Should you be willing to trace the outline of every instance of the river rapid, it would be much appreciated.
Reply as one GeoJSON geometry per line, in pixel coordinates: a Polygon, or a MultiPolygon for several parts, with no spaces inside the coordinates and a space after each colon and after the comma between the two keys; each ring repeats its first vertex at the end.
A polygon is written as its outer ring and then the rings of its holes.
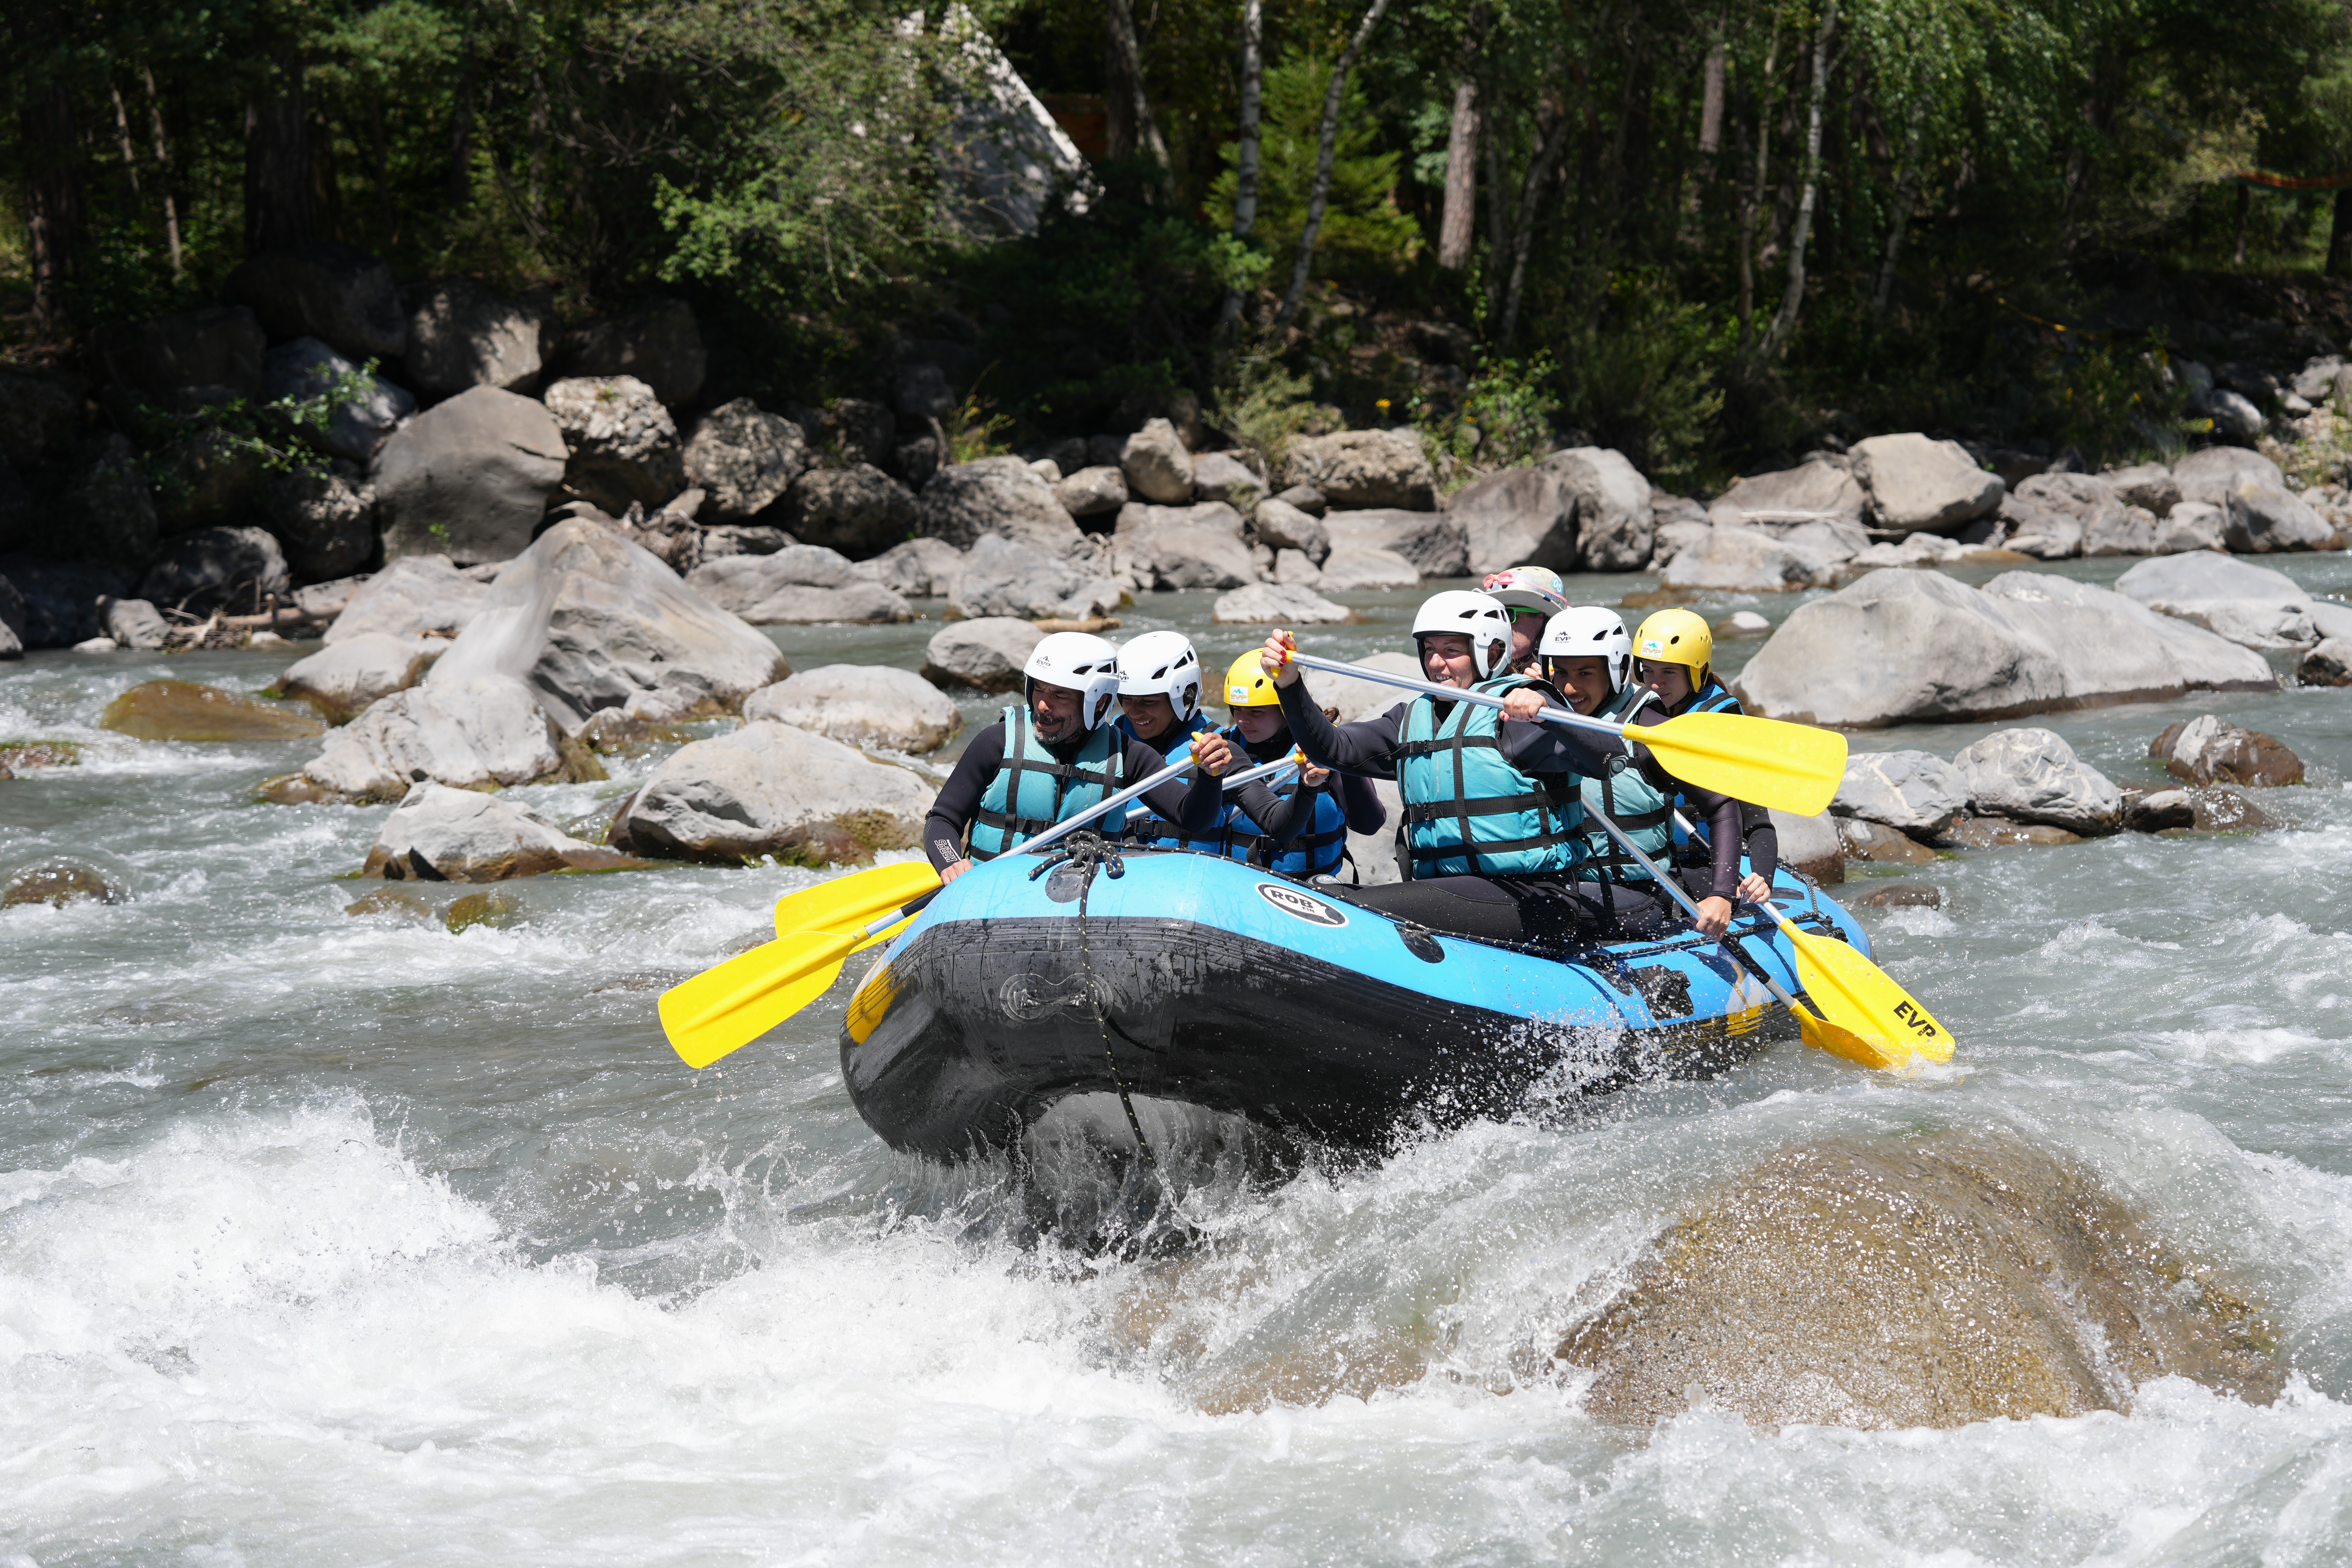
{"type": "MultiPolygon", "coordinates": [[[[0,784],[0,873],[60,853],[105,868],[129,898],[0,913],[0,1563],[2336,1563],[2352,1552],[2352,691],[2210,696],[2039,718],[2120,784],[2158,779],[2146,745],[2167,722],[2209,710],[2281,736],[2311,764],[2307,786],[2255,794],[2288,831],[1985,852],[1906,871],[1946,889],[1946,907],[1865,913],[1882,963],[1958,1034],[1952,1067],[1895,1079],[1782,1045],[1714,1082],[1643,1087],[1570,1110],[1415,1140],[1374,1167],[1318,1162],[1271,1179],[1231,1159],[1194,1161],[1159,1234],[1089,1254],[1052,1224],[1055,1207],[1117,1211],[1114,1171],[1063,1161],[1046,1201],[1005,1168],[945,1172],[889,1152],[849,1108],[835,1051],[847,986],[708,1072],[682,1068],[655,1022],[657,992],[755,939],[804,870],[677,868],[512,883],[509,916],[455,933],[400,909],[353,917],[357,868],[387,809],[254,805],[252,785],[310,757],[316,745],[137,742],[96,728],[113,694],[163,674],[257,689],[288,660],[258,654],[36,656],[0,669],[0,737],[80,741],[83,763],[0,784]],[[2012,1135],[2092,1169],[2160,1236],[2260,1291],[2294,1372],[2274,1405],[2252,1407],[2177,1377],[2142,1385],[2130,1411],[1894,1433],[1759,1428],[1703,1405],[1639,1441],[1583,1412],[1581,1376],[1543,1360],[1693,1202],[1792,1142],[1940,1129],[2012,1135]]],[[[775,629],[796,668],[841,660],[917,665],[934,621],[904,627],[775,629]]],[[[554,817],[593,831],[662,753],[611,760],[611,782],[515,792],[554,817]]],[[[1255,638],[1208,622],[1210,595],[1153,595],[1118,634],[1174,625],[1219,668],[1255,638]]],[[[1341,658],[1403,645],[1413,594],[1356,598],[1373,619],[1302,639],[1341,658]]],[[[1857,746],[1954,750],[1993,726],[1940,726],[1857,737],[1857,746]]],[[[2352,590],[2352,562],[2332,555],[2282,563],[2313,591],[2352,590]]],[[[1700,607],[1785,616],[1800,599],[1712,596],[1700,607]]],[[[1600,577],[1576,586],[1607,602],[1653,581],[1600,577]]],[[[2125,562],[2063,567],[2103,583],[2125,562]]]]}

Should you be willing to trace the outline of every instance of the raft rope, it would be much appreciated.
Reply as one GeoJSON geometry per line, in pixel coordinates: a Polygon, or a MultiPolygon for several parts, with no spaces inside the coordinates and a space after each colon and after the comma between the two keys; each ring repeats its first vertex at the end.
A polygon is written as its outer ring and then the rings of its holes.
{"type": "Polygon", "coordinates": [[[1118,843],[1089,831],[1072,832],[1029,876],[1033,881],[1065,864],[1077,868],[1080,879],[1077,927],[1086,993],[1100,1031],[1108,1069],[1145,1166],[1157,1173],[1157,1162],[1117,1066],[1111,1037],[1111,1025],[1093,965],[1088,931],[1088,903],[1092,883],[1098,869],[1106,872],[1115,880],[1124,876],[1124,860],[1118,843]]]}

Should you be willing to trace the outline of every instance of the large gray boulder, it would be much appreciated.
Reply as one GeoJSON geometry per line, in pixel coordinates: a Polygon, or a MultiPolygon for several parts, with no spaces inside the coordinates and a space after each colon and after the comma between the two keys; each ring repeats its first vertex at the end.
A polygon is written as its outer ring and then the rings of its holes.
{"type": "Polygon", "coordinates": [[[1543,467],[1558,474],[1574,498],[1579,565],[1581,570],[1601,572],[1638,571],[1651,564],[1654,552],[1655,518],[1651,484],[1623,455],[1612,449],[1587,447],[1559,450],[1544,460],[1543,467]]]}
{"type": "Polygon", "coordinates": [[[921,672],[925,679],[943,688],[974,689],[985,692],[1012,692],[1023,688],[1024,663],[1045,634],[1027,618],[988,617],[947,624],[929,639],[921,672]]]}
{"type": "MultiPolygon", "coordinates": [[[[781,500],[809,467],[810,454],[803,428],[782,415],[764,412],[751,398],[740,398],[719,406],[695,423],[682,450],[686,482],[705,490],[706,500],[698,520],[707,524],[727,524],[751,518],[781,500]]],[[[832,539],[818,539],[814,542],[833,544],[832,539]]]]}
{"type": "Polygon", "coordinates": [[[1256,543],[1278,551],[1293,551],[1302,554],[1318,566],[1332,549],[1329,533],[1321,515],[1311,514],[1276,496],[1259,501],[1252,515],[1251,530],[1256,543]]]}
{"type": "Polygon", "coordinates": [[[570,456],[562,431],[544,404],[490,386],[464,392],[413,417],[385,442],[374,459],[373,474],[386,558],[444,552],[461,564],[509,560],[526,548],[564,473],[570,456]]]}
{"type": "Polygon", "coordinates": [[[603,377],[571,377],[551,384],[542,399],[562,434],[567,454],[563,485],[568,492],[617,517],[625,513],[633,501],[651,512],[685,488],[682,447],[675,424],[649,384],[631,375],[603,377]]]}
{"type": "Polygon", "coordinates": [[[2125,803],[2118,786],[2080,760],[2066,741],[2047,728],[2021,728],[1999,731],[1958,752],[1952,765],[1966,784],[1969,804],[1979,815],[2046,824],[2085,837],[2116,832],[2121,825],[2125,803]]]}
{"type": "Polygon", "coordinates": [[[1933,720],[1988,719],[2105,702],[2169,699],[2189,689],[2273,689],[2276,682],[2262,657],[2187,623],[2162,616],[2124,595],[2053,575],[2010,572],[1979,590],[1931,571],[1887,569],[1873,572],[1837,593],[1798,607],[1751,659],[1733,685],[1748,711],[1776,718],[1855,728],[1933,720]]]}
{"type": "Polygon", "coordinates": [[[793,545],[771,554],[730,556],[703,563],[688,574],[688,584],[716,605],[754,625],[861,624],[901,622],[914,618],[905,598],[877,582],[854,576],[849,561],[837,552],[814,545],[793,545]]]}
{"type": "Polygon", "coordinates": [[[387,261],[337,242],[324,241],[251,256],[230,274],[223,292],[229,302],[249,307],[272,341],[313,337],[354,360],[399,358],[406,349],[408,323],[387,261]]]}
{"type": "Polygon", "coordinates": [[[324,469],[297,468],[268,477],[258,496],[262,522],[278,540],[294,579],[299,584],[332,580],[366,567],[377,549],[375,490],[356,466],[340,461],[324,469]]]}
{"type": "Polygon", "coordinates": [[[1557,468],[1542,465],[1508,468],[1478,479],[1459,491],[1447,502],[1447,513],[1465,530],[1468,574],[1480,576],[1521,564],[1541,565],[1564,574],[1575,570],[1578,559],[1577,495],[1557,468]]]}
{"type": "Polygon", "coordinates": [[[1793,591],[1829,585],[1839,576],[1842,563],[1786,542],[1759,529],[1717,526],[1701,541],[1665,564],[1662,583],[1666,588],[1760,592],[1793,591]]]}
{"type": "Polygon", "coordinates": [[[2183,499],[2179,480],[2171,469],[2160,463],[2152,462],[2110,469],[2100,476],[2126,506],[2141,507],[2158,519],[2168,516],[2174,506],[2183,499]]]}
{"type": "Polygon", "coordinates": [[[1058,554],[1072,555],[1084,546],[1084,537],[1045,479],[1017,457],[1005,456],[944,467],[925,484],[919,498],[916,531],[922,535],[938,538],[960,550],[969,549],[982,534],[996,534],[1058,554]]]}
{"type": "Polygon", "coordinates": [[[905,486],[868,464],[857,463],[845,467],[813,470],[803,474],[792,488],[786,509],[786,524],[802,542],[830,547],[854,556],[871,556],[907,540],[919,520],[917,498],[905,486]]]}
{"type": "MultiPolygon", "coordinates": [[[[99,377],[138,397],[162,401],[187,387],[218,387],[235,396],[251,398],[259,395],[268,337],[253,311],[240,305],[203,308],[141,321],[100,326],[91,335],[92,367],[99,377]]],[[[12,451],[11,461],[24,462],[12,451]]]]}
{"type": "MultiPolygon", "coordinates": [[[[953,597],[958,612],[968,618],[1005,617],[1083,620],[1108,615],[1118,609],[1122,592],[1118,582],[1089,570],[1086,565],[1021,542],[991,534],[982,536],[963,561],[953,597]]],[[[1234,520],[1234,540],[1238,541],[1238,519],[1234,520]]]]}
{"type": "Polygon", "coordinates": [[[626,859],[611,850],[572,837],[544,816],[508,799],[425,781],[414,784],[387,818],[369,852],[362,875],[393,880],[493,882],[570,868],[605,868],[626,859]]]}
{"type": "Polygon", "coordinates": [[[551,373],[558,377],[607,378],[628,375],[645,383],[666,409],[690,408],[700,390],[707,370],[707,355],[692,309],[681,300],[651,300],[614,316],[589,321],[565,334],[554,353],[551,373]]]}
{"type": "Polygon", "coordinates": [[[1257,581],[1255,563],[1244,539],[1242,518],[1234,509],[1221,502],[1206,502],[1192,507],[1159,507],[1132,502],[1121,509],[1113,539],[1115,557],[1138,587],[1155,590],[1231,589],[1257,581]]]}
{"type": "Polygon", "coordinates": [[[1053,488],[1058,502],[1075,518],[1115,512],[1129,502],[1131,497],[1120,468],[1105,465],[1081,468],[1063,477],[1053,488]]]}
{"type": "Polygon", "coordinates": [[[1194,462],[1171,424],[1165,417],[1148,420],[1141,430],[1128,438],[1119,465],[1129,490],[1147,501],[1165,506],[1187,506],[1193,499],[1194,462]]]}
{"type": "Polygon", "coordinates": [[[323,636],[328,644],[378,632],[406,639],[430,634],[454,638],[468,624],[488,595],[488,586],[459,572],[445,555],[417,555],[397,560],[357,586],[323,636]]]}
{"type": "Polygon", "coordinates": [[[2334,543],[2335,531],[2312,507],[2283,487],[2249,479],[2241,480],[2225,497],[2224,542],[2230,551],[2240,553],[2261,553],[2327,549],[2334,543]]]}
{"type": "Polygon", "coordinates": [[[2010,526],[2004,546],[2042,559],[2070,558],[2084,552],[2085,540],[2094,529],[2120,525],[2126,518],[2126,507],[2110,486],[2097,477],[2071,473],[2046,473],[2027,478],[2000,506],[2000,518],[2010,526]]]}
{"type": "Polygon", "coordinates": [[[554,524],[501,573],[479,608],[428,678],[428,684],[489,674],[521,678],[567,729],[574,730],[598,710],[615,708],[633,718],[663,722],[735,712],[746,695],[786,675],[790,668],[770,639],[683,581],[628,535],[578,518],[554,524]]]}
{"type": "Polygon", "coordinates": [[[200,616],[217,610],[238,615],[260,613],[273,597],[284,602],[290,597],[293,582],[276,538],[263,529],[248,526],[208,528],[175,538],[142,580],[140,596],[158,605],[200,616]]]}
{"type": "Polygon", "coordinates": [[[302,338],[274,347],[266,357],[262,391],[265,401],[309,404],[339,392],[346,393],[327,405],[323,427],[303,420],[292,426],[295,436],[334,456],[356,462],[365,462],[400,424],[415,411],[416,400],[409,392],[378,377],[362,375],[357,365],[316,338],[302,338]]]}
{"type": "Polygon", "coordinates": [[[525,394],[537,385],[542,370],[541,337],[547,322],[544,313],[532,306],[501,297],[485,285],[467,279],[444,279],[411,289],[406,300],[408,329],[404,367],[408,382],[428,398],[447,397],[480,385],[525,394]]]}
{"type": "Polygon", "coordinates": [[[2189,453],[2175,463],[2171,470],[2181,500],[2223,507],[2230,493],[2242,482],[2250,479],[2284,489],[2284,476],[2274,461],[2245,447],[2221,446],[2189,453]]]}
{"type": "Polygon", "coordinates": [[[567,772],[559,731],[529,686],[511,676],[489,675],[468,679],[428,680],[383,698],[327,737],[323,752],[302,768],[302,777],[321,792],[348,800],[402,799],[414,783],[428,780],[461,789],[478,790],[555,779],[567,772]]]}
{"type": "Polygon", "coordinates": [[[1868,506],[1868,494],[1844,465],[1822,460],[1806,462],[1794,468],[1752,476],[1738,480],[1710,505],[1707,516],[1717,526],[1748,527],[1794,524],[1816,521],[1835,521],[1860,525],[1868,506]]]}
{"type": "Polygon", "coordinates": [[[294,663],[279,678],[275,686],[278,695],[304,701],[331,724],[345,724],[379,700],[418,684],[436,653],[447,644],[424,638],[401,637],[381,632],[368,632],[341,639],[294,663]]]}
{"type": "MultiPolygon", "coordinates": [[[[1341,724],[1374,718],[1412,699],[1412,694],[1399,688],[1360,677],[1313,671],[1303,674],[1317,704],[1336,709],[1341,724]]],[[[1350,662],[1420,680],[1427,679],[1414,656],[1399,650],[1386,650],[1350,662]]],[[[1396,822],[1392,805],[1391,828],[1396,822]]]]}
{"type": "Polygon", "coordinates": [[[1415,587],[1423,576],[1417,564],[1394,552],[1381,548],[1351,543],[1334,546],[1320,565],[1317,585],[1321,592],[1384,592],[1415,587]]]}
{"type": "Polygon", "coordinates": [[[934,538],[919,537],[904,541],[869,559],[850,563],[848,576],[873,582],[907,598],[953,596],[968,555],[934,538]]]}
{"type": "Polygon", "coordinates": [[[1423,577],[1455,577],[1469,574],[1468,531],[1462,522],[1444,513],[1388,509],[1330,510],[1322,520],[1333,550],[1384,550],[1411,562],[1423,577]]]}
{"type": "Polygon", "coordinates": [[[1780,862],[1822,885],[1838,885],[1844,881],[1844,844],[1835,818],[1827,813],[1803,817],[1774,807],[1768,812],[1777,834],[1780,862]]]}
{"type": "Polygon", "coordinates": [[[1219,625],[1253,625],[1294,626],[1342,623],[1353,619],[1353,611],[1321,597],[1317,592],[1305,586],[1256,583],[1221,595],[1213,605],[1213,620],[1219,625]]]}
{"type": "Polygon", "coordinates": [[[2161,613],[2192,622],[2244,647],[2262,649],[2309,647],[2318,640],[2312,599],[2286,574],[2211,551],[2153,558],[2137,563],[2116,580],[2115,590],[2161,613]]]}
{"type": "Polygon", "coordinates": [[[1860,818],[1930,839],[1969,808],[1968,780],[1956,767],[1932,753],[1916,749],[1892,752],[1850,753],[1844,775],[1830,810],[1839,816],[1860,818]]]}
{"type": "Polygon", "coordinates": [[[875,762],[835,740],[773,721],[761,721],[720,736],[690,743],[661,764],[620,815],[618,835],[637,853],[692,860],[738,862],[771,856],[799,864],[863,863],[877,850],[913,847],[936,788],[908,769],[875,762]]]}
{"type": "Polygon", "coordinates": [[[114,641],[121,648],[137,651],[151,651],[164,648],[168,640],[169,626],[151,600],[101,595],[96,603],[101,635],[114,641]]]}
{"type": "Polygon", "coordinates": [[[959,707],[933,684],[913,672],[891,667],[835,664],[802,671],[752,694],[743,705],[746,722],[770,721],[821,734],[853,746],[913,753],[931,752],[946,743],[962,725],[959,707]]]}
{"type": "Polygon", "coordinates": [[[2210,503],[2183,500],[2158,521],[2152,543],[2152,554],[2170,554],[2203,551],[2224,551],[2227,517],[2223,509],[2210,503]]]}
{"type": "Polygon", "coordinates": [[[2006,488],[2000,477],[1980,468],[1956,441],[1936,441],[1916,432],[1872,437],[1855,444],[1851,452],[1851,474],[1867,493],[1874,524],[1883,531],[1907,533],[1917,530],[1947,534],[1997,508],[2006,488]]]}
{"type": "Polygon", "coordinates": [[[2139,556],[2158,554],[2157,542],[2165,521],[2146,509],[2133,504],[2116,512],[2104,512],[2086,528],[2080,551],[2085,558],[2133,555],[2139,556]]]}
{"type": "Polygon", "coordinates": [[[1286,453],[1280,482],[1286,487],[1307,485],[1319,491],[1333,507],[1358,509],[1400,509],[1426,512],[1435,507],[1434,478],[1418,432],[1402,427],[1384,430],[1360,430],[1293,439],[1286,453]]]}
{"type": "Polygon", "coordinates": [[[1246,516],[1268,492],[1265,479],[1234,453],[1216,452],[1199,455],[1192,459],[1193,491],[1198,500],[1224,502],[1246,516]]]}

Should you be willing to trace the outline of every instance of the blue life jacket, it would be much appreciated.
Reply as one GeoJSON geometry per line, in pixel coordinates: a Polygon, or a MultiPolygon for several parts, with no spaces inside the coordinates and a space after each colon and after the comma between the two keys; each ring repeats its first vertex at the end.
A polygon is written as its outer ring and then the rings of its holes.
{"type": "MultiPolygon", "coordinates": [[[[1156,815],[1139,810],[1129,815],[1128,836],[1139,844],[1168,848],[1181,848],[1213,854],[1223,853],[1222,837],[1213,827],[1211,838],[1183,840],[1175,826],[1156,815]]],[[[1144,742],[1158,751],[1164,761],[1171,760],[1174,752],[1198,737],[1216,729],[1203,713],[1197,712],[1188,721],[1180,721],[1156,740],[1144,742]]],[[[1128,720],[1122,715],[1116,726],[1122,736],[1138,738],[1128,720]]],[[[1219,822],[1221,826],[1225,814],[1221,811],[1219,822]]]]}
{"type": "MultiPolygon", "coordinates": [[[[975,861],[992,858],[1031,837],[1096,805],[1122,787],[1121,776],[1126,738],[1112,726],[1099,725],[1088,732],[1076,756],[1068,763],[1060,763],[1034,732],[1026,703],[1008,706],[1003,710],[1005,752],[968,829],[968,853],[975,861]]],[[[1101,821],[1100,831],[1115,837],[1121,829],[1123,812],[1113,812],[1101,821]]]]}
{"type": "MultiPolygon", "coordinates": [[[[1526,773],[1504,760],[1498,742],[1502,712],[1483,705],[1455,701],[1443,724],[1437,723],[1433,699],[1424,696],[1411,702],[1395,755],[1412,879],[1456,875],[1526,876],[1570,871],[1584,858],[1582,807],[1575,775],[1547,783],[1526,773]]],[[[1521,676],[1508,675],[1480,683],[1472,689],[1496,697],[1530,682],[1521,676]]]]}
{"type": "MultiPolygon", "coordinates": [[[[1226,855],[1296,879],[1334,874],[1343,861],[1349,830],[1336,777],[1314,792],[1313,815],[1308,826],[1278,848],[1274,847],[1253,820],[1236,805],[1227,810],[1226,855]]],[[[1306,785],[1294,775],[1288,783],[1273,790],[1278,799],[1288,800],[1306,785]]]]}
{"type": "MultiPolygon", "coordinates": [[[[1595,812],[1605,813],[1648,857],[1665,864],[1674,843],[1673,802],[1627,760],[1624,769],[1581,780],[1581,799],[1589,817],[1595,812]]],[[[1650,874],[1595,820],[1586,837],[1589,856],[1578,870],[1579,879],[1628,885],[1650,880],[1650,874]]],[[[1657,700],[1646,687],[1629,684],[1624,692],[1598,716],[1630,725],[1635,714],[1657,700]]]]}
{"type": "MultiPolygon", "coordinates": [[[[1704,867],[1711,864],[1711,845],[1707,823],[1690,805],[1687,796],[1678,792],[1669,804],[1671,812],[1677,812],[1692,824],[1689,832],[1669,816],[1674,864],[1685,867],[1704,867]]],[[[1744,707],[1711,674],[1706,684],[1694,696],[1684,712],[1744,712],[1744,707]]]]}

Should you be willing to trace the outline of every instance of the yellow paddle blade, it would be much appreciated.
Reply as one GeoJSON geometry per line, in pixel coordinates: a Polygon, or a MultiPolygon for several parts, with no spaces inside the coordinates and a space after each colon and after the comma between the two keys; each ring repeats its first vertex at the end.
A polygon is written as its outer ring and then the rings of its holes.
{"type": "Polygon", "coordinates": [[[779,938],[796,931],[847,931],[862,927],[885,911],[904,904],[941,885],[937,873],[926,861],[914,861],[870,868],[812,886],[780,899],[775,908],[775,930],[779,938]]]}
{"type": "Polygon", "coordinates": [[[1747,803],[1810,816],[1826,811],[1843,779],[1848,751],[1847,739],[1835,731],[1729,712],[1689,712],[1654,726],[1628,728],[1627,736],[1651,748],[1668,771],[1681,780],[1747,803]]]}
{"type": "Polygon", "coordinates": [[[865,940],[861,931],[844,932],[795,932],[742,953],[670,989],[659,998],[658,1011],[667,1038],[680,1058],[692,1068],[704,1068],[772,1029],[823,994],[840,975],[846,955],[865,940]]]}
{"type": "Polygon", "coordinates": [[[1956,1042],[1946,1028],[1877,965],[1847,942],[1810,934],[1783,919],[1779,925],[1793,947],[1801,986],[1821,1010],[1816,1030],[1807,1031],[1808,1042],[1869,1068],[1902,1067],[1915,1052],[1934,1063],[1949,1060],[1956,1042]]]}

